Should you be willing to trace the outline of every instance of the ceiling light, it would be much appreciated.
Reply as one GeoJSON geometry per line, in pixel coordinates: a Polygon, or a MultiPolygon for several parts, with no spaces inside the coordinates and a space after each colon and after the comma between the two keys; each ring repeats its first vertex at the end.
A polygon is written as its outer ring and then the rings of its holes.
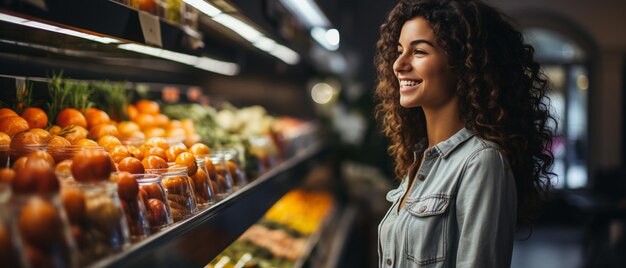
{"type": "Polygon", "coordinates": [[[218,15],[223,12],[219,9],[212,5],[202,0],[184,0],[184,2],[194,7],[200,11],[201,12],[209,16],[209,17],[213,17],[218,15]]]}
{"type": "Polygon", "coordinates": [[[153,47],[137,44],[120,44],[118,48],[139,53],[153,56],[174,61],[193,66],[197,68],[225,75],[235,75],[239,72],[239,68],[237,64],[213,59],[206,57],[198,57],[191,55],[171,51],[153,47]]]}
{"type": "Polygon", "coordinates": [[[273,55],[288,64],[293,65],[294,65],[298,63],[300,59],[299,54],[294,51],[284,46],[277,44],[273,49],[268,52],[273,55]]]}
{"type": "Polygon", "coordinates": [[[72,36],[81,38],[106,44],[113,43],[119,43],[120,40],[112,38],[99,36],[80,32],[48,24],[30,20],[18,17],[0,13],[0,21],[3,21],[20,25],[39,29],[54,32],[72,36]]]}
{"type": "Polygon", "coordinates": [[[271,51],[276,46],[276,42],[273,40],[264,36],[262,36],[258,41],[253,44],[256,47],[262,50],[267,51],[271,51]]]}
{"type": "Polygon", "coordinates": [[[246,23],[236,18],[223,13],[211,18],[215,21],[230,29],[245,39],[252,43],[258,41],[262,34],[253,27],[246,23]]]}
{"type": "Polygon", "coordinates": [[[315,27],[311,29],[311,35],[315,41],[316,41],[322,46],[326,49],[332,51],[339,49],[339,32],[335,29],[326,30],[326,29],[319,27],[315,27]]]}
{"type": "Polygon", "coordinates": [[[304,23],[308,28],[315,27],[322,27],[327,28],[330,26],[330,22],[316,4],[311,0],[279,0],[287,9],[304,23]]]}

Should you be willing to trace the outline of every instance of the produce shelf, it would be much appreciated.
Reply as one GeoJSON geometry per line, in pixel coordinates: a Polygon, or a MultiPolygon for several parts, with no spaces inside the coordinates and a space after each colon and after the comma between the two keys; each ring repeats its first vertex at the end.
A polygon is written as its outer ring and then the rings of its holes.
{"type": "Polygon", "coordinates": [[[289,190],[298,185],[304,176],[315,163],[327,151],[325,146],[321,142],[317,142],[281,163],[241,189],[207,209],[187,219],[173,225],[143,240],[132,245],[122,252],[98,261],[90,266],[95,267],[201,267],[205,265],[239,237],[248,227],[257,222],[274,203],[289,190]]]}

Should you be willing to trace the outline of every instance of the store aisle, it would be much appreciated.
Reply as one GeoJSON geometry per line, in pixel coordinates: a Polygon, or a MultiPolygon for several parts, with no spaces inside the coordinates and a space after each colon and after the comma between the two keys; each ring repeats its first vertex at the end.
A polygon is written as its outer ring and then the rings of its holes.
{"type": "Polygon", "coordinates": [[[527,240],[521,240],[519,239],[515,241],[511,268],[525,268],[529,267],[538,268],[573,268],[582,266],[582,249],[583,229],[575,227],[537,227],[534,231],[531,237],[527,240]]]}

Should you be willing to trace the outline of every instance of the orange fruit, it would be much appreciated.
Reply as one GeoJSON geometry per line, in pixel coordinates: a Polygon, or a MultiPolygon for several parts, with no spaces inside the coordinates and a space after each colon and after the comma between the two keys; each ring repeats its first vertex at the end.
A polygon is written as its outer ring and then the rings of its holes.
{"type": "Polygon", "coordinates": [[[88,128],[91,128],[100,124],[109,123],[111,120],[108,114],[105,112],[101,110],[94,108],[89,108],[86,113],[85,115],[88,128]]]}
{"type": "Polygon", "coordinates": [[[72,125],[63,129],[61,132],[64,135],[60,135],[69,141],[73,144],[77,141],[81,139],[87,138],[88,132],[89,134],[88,130],[81,126],[76,125],[72,125]]]}
{"type": "Polygon", "coordinates": [[[136,116],[134,121],[139,125],[141,129],[147,129],[155,126],[156,120],[155,122],[154,116],[150,114],[145,114],[141,113],[136,116]]]}
{"type": "Polygon", "coordinates": [[[139,113],[137,109],[134,105],[128,105],[126,109],[127,114],[129,119],[133,121],[135,121],[136,118],[139,113]]]}
{"type": "Polygon", "coordinates": [[[146,147],[144,150],[144,157],[151,156],[157,156],[165,160],[168,160],[166,151],[159,147],[146,147]]]}
{"type": "Polygon", "coordinates": [[[167,160],[169,162],[173,162],[177,159],[176,158],[180,153],[187,152],[187,147],[182,144],[178,144],[180,145],[174,145],[169,148],[166,152],[167,160]]]}
{"type": "Polygon", "coordinates": [[[93,181],[103,181],[108,179],[113,169],[113,165],[110,157],[105,151],[92,149],[88,149],[77,152],[72,159],[72,168],[71,166],[72,173],[76,181],[84,182],[93,181]]]}
{"type": "Polygon", "coordinates": [[[144,167],[144,169],[163,169],[168,167],[166,160],[157,156],[146,156],[142,161],[142,163],[144,167]]]}
{"type": "Polygon", "coordinates": [[[133,132],[129,134],[125,135],[122,135],[122,139],[128,141],[132,142],[130,143],[135,143],[135,141],[137,141],[143,143],[145,140],[146,139],[146,135],[142,132],[138,131],[139,132],[133,132]]]}
{"type": "Polygon", "coordinates": [[[0,171],[0,182],[5,183],[9,183],[15,178],[15,174],[16,174],[14,170],[10,168],[1,168],[0,171]]]}
{"type": "Polygon", "coordinates": [[[40,138],[44,143],[49,141],[52,137],[50,133],[46,130],[39,128],[33,128],[27,131],[33,133],[34,133],[40,137],[40,138]]]}
{"type": "Polygon", "coordinates": [[[170,129],[179,128],[183,128],[183,125],[181,121],[177,120],[170,120],[170,122],[168,124],[167,128],[170,129]]]}
{"type": "Polygon", "coordinates": [[[146,138],[160,137],[164,137],[166,133],[165,129],[158,127],[152,127],[147,129],[143,132],[146,138]]]}
{"type": "Polygon", "coordinates": [[[118,166],[118,170],[121,171],[128,172],[132,174],[142,174],[146,172],[142,163],[139,159],[132,157],[126,157],[119,162],[118,166]]]}
{"type": "Polygon", "coordinates": [[[35,133],[28,131],[24,132],[21,132],[14,136],[11,142],[12,145],[41,144],[45,143],[47,141],[43,140],[42,140],[41,136],[40,136],[35,133]]]}
{"type": "Polygon", "coordinates": [[[169,145],[165,139],[160,137],[152,137],[154,138],[149,138],[145,143],[146,146],[149,147],[159,147],[165,150],[169,149],[169,145]]]}
{"type": "Polygon", "coordinates": [[[26,156],[29,160],[37,158],[45,160],[46,162],[50,164],[51,168],[55,166],[55,161],[53,157],[48,153],[44,151],[40,151],[38,150],[28,153],[26,156]]]}
{"type": "Polygon", "coordinates": [[[144,157],[144,147],[138,147],[131,145],[127,145],[127,148],[132,157],[134,157],[140,160],[142,160],[144,157]]]}
{"type": "Polygon", "coordinates": [[[86,199],[84,195],[80,190],[72,188],[68,188],[63,190],[60,195],[62,204],[69,219],[73,223],[79,223],[84,216],[86,212],[86,202],[85,204],[86,199]]]}
{"type": "Polygon", "coordinates": [[[181,122],[183,126],[182,126],[186,133],[189,135],[195,134],[195,128],[193,123],[194,122],[189,119],[182,119],[181,122]]]}
{"type": "Polygon", "coordinates": [[[56,125],[52,125],[49,129],[48,127],[48,132],[52,135],[59,135],[61,133],[62,129],[60,126],[56,125]]]}
{"type": "MultiPolygon", "coordinates": [[[[34,250],[51,248],[62,235],[63,222],[58,211],[53,204],[40,198],[33,198],[26,203],[19,214],[18,224],[21,237],[26,245],[34,245],[34,250]]],[[[46,260],[47,253],[43,253],[37,254],[47,265],[54,264],[54,262],[46,260]]],[[[29,255],[33,256],[33,254],[27,254],[29,255]]]]}
{"type": "Polygon", "coordinates": [[[127,136],[132,135],[132,133],[138,132],[141,130],[140,129],[139,125],[134,122],[130,121],[121,121],[117,126],[118,130],[123,137],[127,136]]]}
{"type": "Polygon", "coordinates": [[[1,108],[0,111],[0,119],[5,118],[3,117],[14,116],[19,116],[16,112],[8,108],[1,108]]]}
{"type": "Polygon", "coordinates": [[[110,156],[113,160],[115,163],[119,163],[123,159],[131,156],[126,146],[122,145],[116,145],[118,146],[114,146],[109,152],[110,156]]]}
{"type": "Polygon", "coordinates": [[[85,138],[83,139],[77,140],[74,145],[76,145],[82,147],[88,147],[99,146],[99,145],[96,141],[89,139],[85,138]]]}
{"type": "Polygon", "coordinates": [[[72,108],[67,108],[63,110],[57,115],[56,122],[56,124],[63,128],[73,125],[82,126],[80,127],[86,128],[87,126],[87,122],[85,117],[81,112],[76,109],[72,108]]]}
{"type": "Polygon", "coordinates": [[[47,114],[40,108],[34,107],[30,107],[28,108],[27,108],[23,111],[21,116],[27,121],[30,128],[42,128],[46,127],[48,123],[48,119],[47,114]]]}
{"type": "Polygon", "coordinates": [[[109,151],[110,150],[114,147],[118,145],[122,145],[119,139],[116,137],[109,135],[105,135],[107,136],[100,137],[97,142],[99,145],[105,148],[105,150],[109,151]]]}
{"type": "Polygon", "coordinates": [[[71,159],[66,159],[56,164],[55,168],[55,172],[63,174],[67,174],[71,175],[71,171],[72,161],[71,159]]]}
{"type": "Polygon", "coordinates": [[[205,155],[209,155],[211,153],[210,149],[207,145],[200,143],[196,143],[189,148],[189,152],[190,152],[197,156],[205,155]]]}
{"type": "Polygon", "coordinates": [[[3,132],[0,132],[0,145],[9,145],[11,142],[11,137],[7,134],[3,132]]]}
{"type": "Polygon", "coordinates": [[[166,130],[164,136],[167,137],[184,137],[186,136],[186,132],[183,129],[179,128],[170,128],[166,130]]]}
{"type": "Polygon", "coordinates": [[[48,194],[58,192],[59,188],[59,182],[53,170],[53,168],[48,161],[43,158],[37,157],[28,158],[23,168],[17,169],[15,178],[12,182],[12,188],[14,193],[23,194],[48,194]]]}
{"type": "Polygon", "coordinates": [[[95,140],[97,140],[102,137],[105,136],[109,135],[117,137],[119,137],[119,133],[117,127],[111,124],[105,123],[104,124],[100,124],[93,127],[92,127],[90,131],[89,130],[88,138],[95,140]]]}
{"type": "Polygon", "coordinates": [[[207,170],[208,174],[210,178],[216,180],[217,178],[217,172],[215,166],[211,160],[207,158],[205,162],[205,166],[207,170]]]}
{"type": "Polygon", "coordinates": [[[158,127],[162,127],[162,128],[167,126],[170,120],[166,115],[162,114],[156,114],[154,117],[155,121],[155,125],[158,127]]]}
{"type": "Polygon", "coordinates": [[[133,175],[127,172],[122,171],[117,174],[116,182],[118,186],[118,193],[120,198],[124,200],[129,201],[136,200],[137,196],[139,192],[139,186],[137,181],[133,175]]]}
{"type": "Polygon", "coordinates": [[[14,163],[13,162],[12,169],[16,171],[16,172],[25,167],[26,163],[28,159],[26,156],[21,156],[23,157],[19,157],[14,163]]]}
{"type": "Polygon", "coordinates": [[[176,158],[175,162],[178,166],[179,165],[187,167],[187,172],[188,176],[192,176],[196,173],[198,168],[196,164],[194,155],[188,152],[184,152],[179,154],[176,158]]]}
{"type": "Polygon", "coordinates": [[[51,147],[62,147],[71,146],[71,143],[66,139],[60,136],[54,135],[49,139],[48,144],[48,146],[51,147]]]}
{"type": "Polygon", "coordinates": [[[0,132],[3,132],[7,134],[12,137],[16,135],[14,134],[28,130],[29,128],[28,122],[24,119],[18,116],[7,116],[0,119],[0,132]]]}
{"type": "Polygon", "coordinates": [[[135,103],[135,107],[136,107],[139,113],[149,114],[154,115],[156,115],[160,113],[160,108],[158,103],[154,101],[143,99],[135,103]]]}

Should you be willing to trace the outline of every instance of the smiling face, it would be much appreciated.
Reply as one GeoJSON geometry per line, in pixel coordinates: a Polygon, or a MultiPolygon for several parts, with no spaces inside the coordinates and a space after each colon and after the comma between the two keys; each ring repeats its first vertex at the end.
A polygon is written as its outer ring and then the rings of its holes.
{"type": "Polygon", "coordinates": [[[398,57],[394,63],[393,68],[400,85],[400,104],[404,107],[408,108],[415,107],[422,107],[425,109],[437,109],[452,104],[456,97],[454,93],[455,91],[456,79],[452,71],[447,65],[447,61],[446,56],[442,48],[438,46],[433,30],[425,19],[421,17],[416,17],[405,22],[402,28],[398,42],[398,57]]]}

